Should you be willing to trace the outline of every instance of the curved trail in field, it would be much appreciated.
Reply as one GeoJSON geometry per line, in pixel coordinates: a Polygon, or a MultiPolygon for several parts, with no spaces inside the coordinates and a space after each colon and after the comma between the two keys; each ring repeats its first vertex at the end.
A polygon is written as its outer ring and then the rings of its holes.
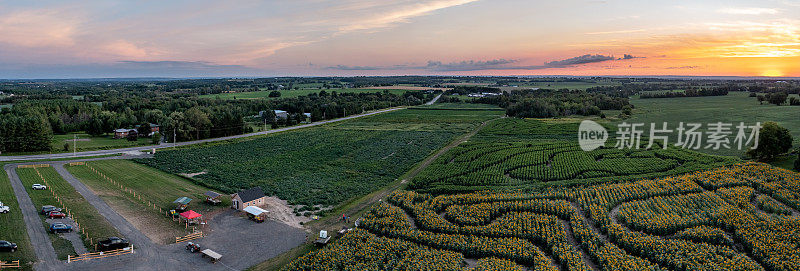
{"type": "MultiPolygon", "coordinates": [[[[537,244],[531,240],[526,239],[528,238],[516,237],[528,241],[536,247],[542,255],[548,259],[552,267],[558,270],[566,270],[564,266],[557,261],[553,255],[548,255],[549,253],[537,244]]],[[[398,208],[403,214],[403,215],[408,222],[412,229],[417,229],[416,221],[412,215],[408,213],[406,209],[396,205],[389,203],[392,207],[398,208]]],[[[416,243],[423,246],[430,247],[430,246],[414,240],[405,240],[407,241],[416,243]]],[[[472,262],[467,264],[475,264],[478,259],[476,258],[467,258],[472,262]]],[[[531,270],[534,270],[526,265],[517,262],[518,265],[523,266],[531,270]]],[[[470,236],[470,234],[461,234],[445,233],[448,234],[467,236],[470,236]]],[[[461,251],[454,251],[462,254],[466,258],[465,252],[461,251]]],[[[372,232],[373,234],[380,235],[382,234],[372,232]]],[[[502,257],[494,256],[500,258],[502,257]]]]}
{"type": "MultiPolygon", "coordinates": [[[[746,246],[734,237],[734,233],[726,229],[717,227],[713,225],[705,225],[707,226],[723,230],[725,235],[729,238],[734,241],[733,246],[728,246],[685,239],[679,239],[685,241],[696,243],[702,243],[714,246],[719,246],[728,247],[756,263],[764,270],[769,270],[761,260],[755,257],[753,251],[746,249],[746,246]]],[[[619,220],[619,210],[624,203],[646,200],[653,197],[648,197],[646,198],[638,199],[633,199],[616,203],[611,209],[608,214],[611,222],[618,225],[631,232],[638,232],[666,240],[673,239],[678,239],[674,234],[660,235],[653,234],[632,229],[626,224],[619,220]]],[[[683,196],[707,192],[716,193],[714,190],[710,190],[699,183],[695,182],[703,191],[684,191],[665,196],[683,196]]],[[[740,185],[730,186],[726,188],[741,187],[752,187],[752,183],[748,185],[740,185]]],[[[736,205],[731,203],[726,199],[721,197],[726,203],[735,207],[736,205]]],[[[676,233],[687,228],[695,227],[691,226],[676,231],[676,233]]],[[[757,210],[757,206],[752,206],[757,210]]]]}

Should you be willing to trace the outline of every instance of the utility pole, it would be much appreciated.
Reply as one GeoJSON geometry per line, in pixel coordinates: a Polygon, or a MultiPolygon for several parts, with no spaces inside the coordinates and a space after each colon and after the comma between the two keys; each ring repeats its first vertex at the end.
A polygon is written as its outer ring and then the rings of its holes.
{"type": "Polygon", "coordinates": [[[176,146],[176,127],[174,127],[173,130],[173,148],[177,147],[176,146]]]}
{"type": "Polygon", "coordinates": [[[264,122],[264,131],[266,131],[267,130],[266,125],[266,118],[263,118],[264,122]]]}
{"type": "Polygon", "coordinates": [[[74,134],[73,145],[73,157],[77,156],[76,155],[76,148],[77,140],[77,136],[78,135],[74,134]]]}

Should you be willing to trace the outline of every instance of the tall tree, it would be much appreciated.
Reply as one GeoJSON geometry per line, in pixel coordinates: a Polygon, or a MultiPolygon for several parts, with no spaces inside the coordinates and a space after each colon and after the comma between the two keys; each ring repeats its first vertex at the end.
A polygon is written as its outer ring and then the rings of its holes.
{"type": "Polygon", "coordinates": [[[792,145],[793,138],[787,129],[778,125],[776,122],[765,122],[759,131],[758,144],[755,149],[751,149],[747,151],[747,154],[753,158],[759,160],[771,160],[776,156],[788,152],[792,145]]]}
{"type": "Polygon", "coordinates": [[[211,122],[208,117],[208,115],[197,107],[192,107],[184,113],[186,121],[189,125],[196,135],[194,139],[201,139],[201,134],[208,134],[211,127],[211,122]]]}

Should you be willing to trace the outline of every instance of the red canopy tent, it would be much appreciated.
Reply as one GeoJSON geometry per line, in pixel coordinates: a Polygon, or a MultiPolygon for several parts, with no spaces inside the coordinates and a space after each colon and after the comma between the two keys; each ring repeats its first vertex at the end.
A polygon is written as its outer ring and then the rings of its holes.
{"type": "Polygon", "coordinates": [[[180,216],[184,217],[185,219],[190,220],[198,218],[202,216],[202,215],[192,210],[189,210],[189,211],[181,213],[180,216]]]}

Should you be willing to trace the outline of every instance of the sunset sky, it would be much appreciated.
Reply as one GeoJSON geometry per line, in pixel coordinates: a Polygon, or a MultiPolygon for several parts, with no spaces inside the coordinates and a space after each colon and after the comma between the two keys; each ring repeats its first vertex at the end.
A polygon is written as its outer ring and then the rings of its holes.
{"type": "Polygon", "coordinates": [[[395,0],[367,1],[339,0],[247,1],[149,1],[0,1],[0,78],[181,77],[242,76],[395,75],[692,75],[715,76],[800,76],[800,0],[726,1],[625,1],[395,0]]]}

